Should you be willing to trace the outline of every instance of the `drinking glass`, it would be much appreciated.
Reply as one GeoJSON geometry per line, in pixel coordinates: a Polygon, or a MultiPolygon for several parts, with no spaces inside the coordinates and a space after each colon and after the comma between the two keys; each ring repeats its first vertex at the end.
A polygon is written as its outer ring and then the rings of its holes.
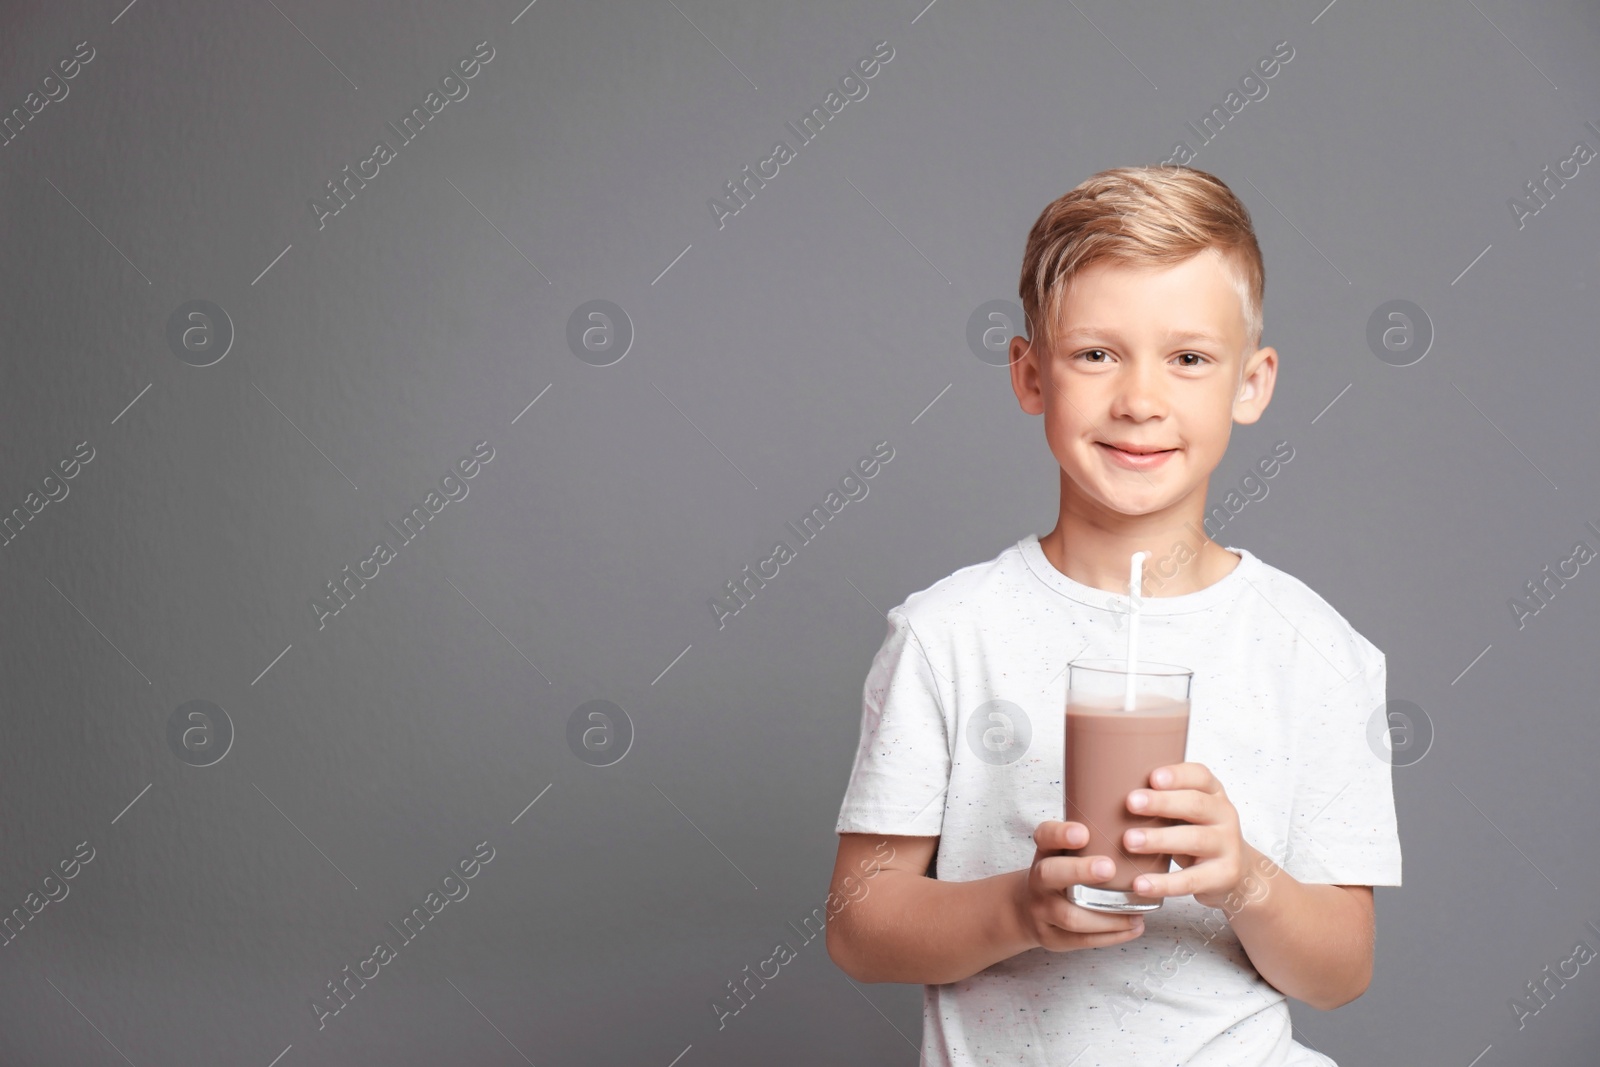
{"type": "Polygon", "coordinates": [[[1128,674],[1126,659],[1098,658],[1070,662],[1065,717],[1064,774],[1065,820],[1083,823],[1090,831],[1087,845],[1067,852],[1075,856],[1106,855],[1117,867],[1111,879],[1094,885],[1071,885],[1067,896],[1076,906],[1107,913],[1147,912],[1161,907],[1162,900],[1132,893],[1133,880],[1141,874],[1163,874],[1170,869],[1172,854],[1128,853],[1122,846],[1127,829],[1175,826],[1180,820],[1134,814],[1125,806],[1130,791],[1150,787],[1150,774],[1155,768],[1186,761],[1192,671],[1175,665],[1139,660],[1134,671],[1134,709],[1124,710],[1128,674]]]}

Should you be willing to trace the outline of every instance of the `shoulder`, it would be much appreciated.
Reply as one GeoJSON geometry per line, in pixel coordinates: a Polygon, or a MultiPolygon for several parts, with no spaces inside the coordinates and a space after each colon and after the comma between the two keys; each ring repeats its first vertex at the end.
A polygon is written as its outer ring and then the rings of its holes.
{"type": "Polygon", "coordinates": [[[889,615],[903,617],[923,640],[962,629],[992,610],[996,603],[1017,595],[1025,576],[1026,564],[1014,542],[990,559],[962,567],[927,587],[911,594],[890,610],[889,615]]]}
{"type": "MultiPolygon", "coordinates": [[[[1311,646],[1334,666],[1341,675],[1368,674],[1385,666],[1385,654],[1363,635],[1326,599],[1297,577],[1252,555],[1252,565],[1246,573],[1255,594],[1268,603],[1267,615],[1281,615],[1296,636],[1311,646]]],[[[1253,595],[1247,588],[1245,595],[1253,595]]]]}

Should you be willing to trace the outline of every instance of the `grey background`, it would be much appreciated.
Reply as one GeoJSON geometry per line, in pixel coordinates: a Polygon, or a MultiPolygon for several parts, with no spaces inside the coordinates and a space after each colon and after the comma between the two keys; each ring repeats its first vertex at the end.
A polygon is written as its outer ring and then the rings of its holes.
{"type": "Polygon", "coordinates": [[[1519,1032],[1508,1003],[1600,920],[1592,792],[1600,580],[1589,566],[1520,630],[1507,603],[1600,521],[1595,463],[1597,167],[1590,163],[1520,230],[1506,202],[1600,123],[1600,17],[1591,3],[1219,4],[716,3],[214,4],[117,0],[89,5],[8,4],[0,41],[0,111],[10,111],[83,39],[98,54],[0,155],[4,210],[0,505],[13,508],[82,440],[96,456],[0,555],[4,586],[0,911],[10,911],[84,839],[97,855],[0,955],[0,1061],[11,1063],[915,1063],[921,989],[854,983],[788,929],[824,900],[836,842],[832,827],[857,740],[862,680],[893,604],[1055,520],[1057,472],[1039,426],[964,341],[968,315],[985,300],[1013,299],[1026,230],[1044,204],[1102,167],[1157,161],[1280,40],[1296,55],[1193,162],[1227,180],[1253,212],[1268,267],[1265,340],[1283,356],[1277,394],[1260,424],[1240,428],[1211,486],[1216,499],[1281,439],[1296,456],[1220,536],[1305,580],[1388,655],[1390,695],[1424,708],[1437,736],[1426,759],[1395,771],[1406,885],[1377,890],[1377,976],[1365,997],[1331,1015],[1294,1005],[1296,1036],[1343,1063],[1570,1064],[1593,1054],[1600,980],[1585,969],[1519,1032]],[[470,887],[319,1033],[309,1003],[481,839],[498,852],[470,887]],[[306,204],[483,39],[497,55],[429,127],[320,232],[306,204]],[[721,631],[706,603],[882,439],[896,458],[721,631]],[[308,603],[482,439],[497,458],[320,632],[308,603]],[[720,231],[705,205],[883,39],[895,50],[869,87],[720,231]],[[627,358],[602,369],[568,351],[567,317],[592,298],[622,305],[637,334],[627,358]],[[237,331],[226,359],[197,369],[168,348],[167,316],[193,298],[221,304],[237,331]],[[568,716],[595,698],[624,707],[637,734],[622,762],[596,769],[568,750],[568,716]],[[1426,359],[1397,369],[1367,347],[1367,319],[1392,298],[1421,305],[1437,333],[1426,359]],[[237,736],[220,763],[192,768],[167,745],[168,718],[193,698],[226,708],[237,736]],[[800,955],[720,1032],[708,1003],[783,938],[800,955]]]}

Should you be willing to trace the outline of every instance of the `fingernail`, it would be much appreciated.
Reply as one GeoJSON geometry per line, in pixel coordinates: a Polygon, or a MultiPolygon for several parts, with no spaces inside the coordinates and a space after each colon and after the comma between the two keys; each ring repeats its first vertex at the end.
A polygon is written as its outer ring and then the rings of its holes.
{"type": "Polygon", "coordinates": [[[1092,870],[1095,875],[1101,877],[1109,876],[1113,871],[1113,866],[1109,860],[1098,860],[1092,865],[1092,870]]]}
{"type": "Polygon", "coordinates": [[[1146,794],[1139,792],[1135,792],[1130,796],[1129,803],[1129,807],[1134,810],[1141,810],[1146,806],[1147,800],[1146,794]]]}

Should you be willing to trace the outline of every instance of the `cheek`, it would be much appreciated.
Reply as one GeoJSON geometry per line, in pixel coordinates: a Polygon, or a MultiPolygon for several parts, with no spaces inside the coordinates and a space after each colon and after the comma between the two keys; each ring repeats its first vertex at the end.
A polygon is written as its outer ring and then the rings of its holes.
{"type": "Polygon", "coordinates": [[[1042,382],[1045,398],[1045,429],[1053,447],[1058,444],[1071,446],[1080,443],[1086,443],[1094,434],[1096,412],[1104,413],[1105,401],[1097,395],[1092,383],[1063,374],[1058,374],[1053,378],[1045,377],[1042,382]]]}
{"type": "MultiPolygon", "coordinates": [[[[1045,437],[1050,450],[1060,466],[1068,469],[1083,468],[1092,457],[1085,454],[1085,449],[1094,447],[1086,443],[1085,425],[1076,410],[1058,395],[1057,402],[1047,409],[1044,424],[1045,437]]],[[[1073,402],[1081,408],[1082,404],[1076,398],[1073,402]]]]}
{"type": "Polygon", "coordinates": [[[1184,420],[1182,430],[1192,455],[1212,456],[1219,459],[1228,446],[1233,424],[1233,409],[1234,391],[1230,381],[1220,381],[1214,389],[1208,388],[1203,396],[1196,396],[1188,407],[1189,414],[1184,420]]]}

